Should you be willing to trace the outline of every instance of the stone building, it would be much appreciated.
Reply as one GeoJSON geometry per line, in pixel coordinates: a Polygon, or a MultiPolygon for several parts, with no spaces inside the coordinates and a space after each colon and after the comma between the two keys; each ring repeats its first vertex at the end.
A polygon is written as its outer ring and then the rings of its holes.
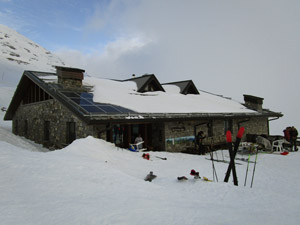
{"type": "Polygon", "coordinates": [[[50,148],[58,149],[68,145],[76,139],[91,136],[106,140],[124,148],[128,148],[138,134],[141,134],[144,140],[144,145],[150,150],[155,150],[175,152],[181,152],[194,147],[194,139],[197,132],[201,130],[207,135],[206,143],[216,145],[224,143],[226,139],[225,134],[229,128],[235,134],[239,128],[244,125],[246,134],[269,135],[269,121],[283,116],[283,114],[263,109],[263,99],[256,96],[244,95],[245,104],[236,103],[230,99],[197,90],[196,86],[191,80],[161,84],[153,74],[149,74],[138,77],[133,77],[123,81],[107,80],[100,86],[96,78],[84,78],[84,70],[64,67],[56,67],[57,73],[49,73],[33,71],[24,71],[5,116],[4,120],[12,120],[13,133],[27,138],[50,148]],[[134,86],[126,93],[128,101],[114,101],[114,95],[121,95],[121,87],[129,84],[134,86]],[[139,102],[135,105],[130,103],[130,98],[143,99],[143,105],[139,102]],[[116,85],[109,87],[113,94],[105,92],[108,85],[116,85]],[[111,102],[98,99],[108,97],[104,95],[109,95],[111,102]],[[193,110],[189,111],[188,104],[192,105],[193,110]],[[176,109],[176,103],[183,106],[176,109]],[[175,90],[174,86],[179,93],[168,90],[175,90]],[[162,108],[160,112],[157,108],[162,108]]]}

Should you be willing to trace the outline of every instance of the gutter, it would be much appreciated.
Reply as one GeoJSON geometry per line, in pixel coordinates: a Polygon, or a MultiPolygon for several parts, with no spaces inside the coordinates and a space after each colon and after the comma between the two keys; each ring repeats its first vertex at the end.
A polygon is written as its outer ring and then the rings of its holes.
{"type": "Polygon", "coordinates": [[[250,121],[251,118],[249,118],[242,121],[240,121],[236,124],[238,124],[238,129],[240,129],[240,124],[246,122],[250,121]]]}

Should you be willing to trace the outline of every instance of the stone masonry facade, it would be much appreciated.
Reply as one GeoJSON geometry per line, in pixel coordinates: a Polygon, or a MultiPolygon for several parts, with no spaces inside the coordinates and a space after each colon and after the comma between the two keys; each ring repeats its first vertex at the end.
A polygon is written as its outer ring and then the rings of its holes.
{"type": "MultiPolygon", "coordinates": [[[[194,137],[194,127],[197,126],[196,135],[201,129],[207,137],[203,143],[208,145],[214,143],[214,144],[225,143],[226,139],[225,120],[218,119],[212,121],[212,127],[207,126],[206,120],[200,121],[189,121],[167,122],[165,124],[165,139],[166,141],[165,150],[171,152],[181,152],[186,151],[187,148],[194,148],[195,144],[193,139],[194,137]]],[[[256,118],[252,118],[247,121],[240,119],[232,119],[232,130],[233,142],[235,139],[235,137],[238,131],[239,127],[245,127],[245,132],[242,141],[246,141],[247,134],[268,135],[269,131],[267,118],[258,117],[256,118]]]]}
{"type": "Polygon", "coordinates": [[[22,105],[20,105],[14,117],[13,122],[13,132],[18,135],[23,136],[45,146],[49,148],[61,148],[67,145],[67,122],[74,122],[76,127],[76,138],[83,138],[94,134],[92,126],[89,126],[72,114],[69,110],[53,99],[50,100],[22,105]],[[45,141],[45,121],[48,121],[49,127],[49,132],[48,137],[45,141]]]}

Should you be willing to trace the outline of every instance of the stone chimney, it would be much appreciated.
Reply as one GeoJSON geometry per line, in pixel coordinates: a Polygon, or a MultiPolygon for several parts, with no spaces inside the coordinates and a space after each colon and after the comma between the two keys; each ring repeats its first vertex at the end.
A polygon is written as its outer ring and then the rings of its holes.
{"type": "Polygon", "coordinates": [[[262,106],[263,104],[263,100],[265,99],[258,97],[249,95],[245,95],[244,93],[243,97],[244,95],[245,106],[250,109],[260,112],[264,111],[263,110],[262,106]]]}
{"type": "Polygon", "coordinates": [[[84,75],[85,70],[74,68],[64,67],[56,66],[56,72],[58,79],[58,83],[62,85],[63,85],[64,88],[81,88],[82,86],[82,80],[84,79],[84,75]]]}

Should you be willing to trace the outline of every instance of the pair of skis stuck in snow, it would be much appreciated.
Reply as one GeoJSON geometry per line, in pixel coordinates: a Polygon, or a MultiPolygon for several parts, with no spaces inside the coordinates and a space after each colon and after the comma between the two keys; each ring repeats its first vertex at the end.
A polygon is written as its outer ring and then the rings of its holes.
{"type": "MultiPolygon", "coordinates": [[[[238,186],[238,182],[235,165],[235,157],[237,153],[238,148],[241,140],[244,133],[244,127],[241,127],[238,132],[234,146],[234,149],[232,149],[232,135],[230,130],[229,129],[226,133],[226,138],[229,151],[230,159],[230,163],[227,170],[224,180],[224,182],[228,182],[230,176],[231,170],[232,172],[232,173],[234,185],[238,186]]],[[[255,158],[253,171],[251,183],[251,188],[252,188],[254,177],[257,159],[258,153],[258,148],[256,151],[256,156],[255,158]]],[[[248,172],[250,160],[250,154],[249,154],[247,167],[245,179],[244,186],[246,186],[246,184],[248,172]]]]}
{"type": "Polygon", "coordinates": [[[234,161],[238,148],[244,132],[244,127],[241,127],[238,132],[234,146],[234,150],[232,147],[232,135],[230,130],[229,129],[226,133],[226,139],[228,147],[230,157],[230,161],[224,180],[224,182],[228,182],[230,176],[231,170],[232,172],[232,173],[234,185],[238,186],[238,182],[235,165],[235,161],[234,161]]]}

